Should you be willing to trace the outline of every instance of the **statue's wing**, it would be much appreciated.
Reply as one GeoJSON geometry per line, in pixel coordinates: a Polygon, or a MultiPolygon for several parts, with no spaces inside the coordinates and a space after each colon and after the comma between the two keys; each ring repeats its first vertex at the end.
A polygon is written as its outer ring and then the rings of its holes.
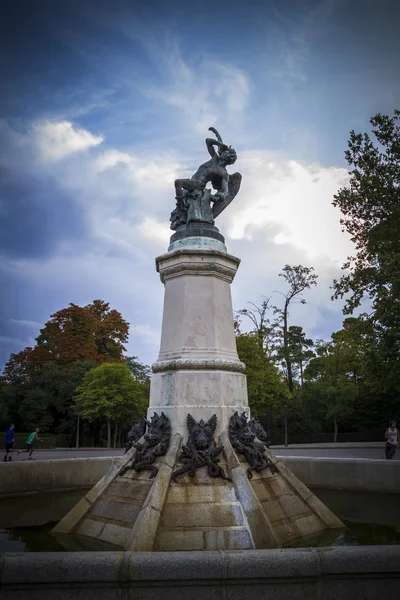
{"type": "Polygon", "coordinates": [[[229,175],[228,189],[229,191],[227,196],[223,202],[216,202],[213,207],[213,215],[214,219],[226,208],[235,197],[239,191],[242,179],[242,175],[239,173],[234,173],[233,175],[229,175]]]}

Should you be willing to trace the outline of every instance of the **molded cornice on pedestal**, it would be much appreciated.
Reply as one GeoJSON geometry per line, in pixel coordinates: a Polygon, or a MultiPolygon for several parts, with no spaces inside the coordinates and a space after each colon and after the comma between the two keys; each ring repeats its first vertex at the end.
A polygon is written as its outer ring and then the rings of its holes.
{"type": "Polygon", "coordinates": [[[234,360],[230,361],[226,360],[199,360],[187,359],[185,360],[180,360],[158,361],[152,365],[152,369],[153,373],[176,370],[217,370],[237,372],[244,372],[246,365],[238,360],[234,360]]]}
{"type": "Polygon", "coordinates": [[[183,275],[204,276],[213,276],[217,278],[231,283],[233,280],[240,262],[238,258],[219,250],[204,248],[186,248],[173,251],[160,256],[156,260],[156,266],[157,270],[160,274],[160,278],[163,283],[168,279],[178,277],[183,275]]]}

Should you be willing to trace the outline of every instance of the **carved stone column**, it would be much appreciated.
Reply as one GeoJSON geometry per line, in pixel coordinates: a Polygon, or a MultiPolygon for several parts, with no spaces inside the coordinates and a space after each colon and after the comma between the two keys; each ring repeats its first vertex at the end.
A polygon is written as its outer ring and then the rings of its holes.
{"type": "Polygon", "coordinates": [[[197,421],[202,418],[207,420],[215,413],[218,419],[218,433],[228,430],[229,420],[234,411],[248,411],[246,378],[243,374],[245,365],[238,359],[234,329],[230,284],[234,279],[240,260],[226,252],[224,244],[217,240],[193,237],[171,244],[169,252],[156,259],[157,269],[165,286],[165,292],[161,344],[158,360],[152,365],[153,373],[151,386],[149,414],[162,411],[170,418],[173,433],[178,432],[186,436],[186,419],[189,412],[197,421]]]}

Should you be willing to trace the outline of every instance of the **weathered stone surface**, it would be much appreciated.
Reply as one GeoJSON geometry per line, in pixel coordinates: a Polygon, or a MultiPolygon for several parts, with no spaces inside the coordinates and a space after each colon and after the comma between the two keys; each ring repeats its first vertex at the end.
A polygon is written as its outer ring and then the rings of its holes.
{"type": "Polygon", "coordinates": [[[262,501],[278,498],[281,496],[285,496],[294,495],[294,491],[282,477],[278,476],[268,479],[268,486],[265,486],[263,480],[259,480],[253,483],[254,490],[256,491],[258,498],[262,501]]]}
{"type": "Polygon", "coordinates": [[[192,506],[172,505],[166,505],[161,518],[160,527],[194,527],[198,528],[207,527],[226,527],[243,524],[243,514],[239,503],[233,504],[197,504],[192,506]]]}
{"type": "Polygon", "coordinates": [[[51,530],[55,533],[69,533],[73,531],[81,521],[84,516],[90,509],[92,505],[87,501],[86,496],[80,500],[62,520],[51,530]]]}
{"type": "Polygon", "coordinates": [[[158,532],[154,549],[156,551],[184,551],[207,550],[237,550],[241,549],[254,548],[250,534],[246,527],[232,527],[228,528],[220,528],[217,530],[202,529],[190,530],[167,530],[158,532]]]}
{"type": "Polygon", "coordinates": [[[253,549],[254,547],[249,531],[246,527],[236,527],[226,530],[221,528],[221,529],[205,532],[205,550],[234,550],[253,549]]]}
{"type": "Polygon", "coordinates": [[[359,546],[355,552],[354,547],[346,546],[342,547],[338,546],[318,550],[320,558],[322,571],[327,574],[332,575],[345,573],[351,576],[357,573],[362,572],[380,573],[389,572],[395,573],[400,570],[400,546],[359,546]]]}
{"type": "Polygon", "coordinates": [[[305,537],[320,530],[325,529],[326,525],[320,520],[318,516],[314,514],[309,515],[301,516],[295,520],[295,525],[298,530],[300,535],[305,537]]]}
{"type": "MultiPolygon", "coordinates": [[[[69,586],[58,586],[58,584],[56,589],[50,589],[44,590],[36,589],[30,590],[29,596],[30,600],[120,600],[120,591],[115,587],[111,589],[107,588],[99,589],[89,589],[88,587],[78,590],[69,586]]],[[[17,590],[13,589],[9,589],[4,592],[3,598],[10,600],[27,600],[26,591],[22,589],[17,590]]]]}
{"type": "Polygon", "coordinates": [[[94,505],[94,506],[90,513],[91,516],[97,516],[114,521],[118,521],[130,523],[132,527],[141,509],[141,505],[130,502],[125,502],[104,497],[94,505]]]}
{"type": "Polygon", "coordinates": [[[130,531],[129,527],[124,527],[114,524],[106,523],[104,527],[100,533],[97,537],[99,539],[123,548],[128,538],[130,531]]]}
{"type": "Polygon", "coordinates": [[[400,581],[400,546],[381,546],[377,547],[341,547],[312,549],[254,550],[227,552],[161,552],[132,554],[119,552],[43,553],[4,554],[0,580],[2,600],[109,600],[138,600],[228,600],[270,600],[338,600],[354,600],[360,598],[371,600],[379,598],[395,599],[400,581]]]}
{"type": "MultiPolygon", "coordinates": [[[[299,540],[301,536],[299,530],[296,526],[296,522],[291,520],[286,521],[281,521],[274,525],[274,532],[276,536],[279,541],[280,546],[286,546],[299,540]]],[[[307,536],[312,534],[308,533],[307,536]]]]}
{"type": "MultiPolygon", "coordinates": [[[[344,528],[344,524],[308,489],[288,468],[287,466],[278,461],[275,456],[276,464],[282,477],[284,478],[295,492],[295,493],[303,499],[311,509],[328,528],[344,528]],[[312,505],[310,502],[312,498],[312,505]]],[[[313,531],[308,531],[310,535],[313,531]]]]}
{"type": "Polygon", "coordinates": [[[186,422],[188,411],[197,421],[209,414],[216,414],[218,422],[216,435],[228,427],[231,412],[237,410],[243,411],[248,409],[246,379],[242,373],[217,370],[184,370],[184,365],[181,370],[162,373],[155,373],[152,377],[152,382],[149,413],[153,410],[163,410],[170,419],[173,431],[177,431],[186,437],[186,422]]]}
{"type": "Polygon", "coordinates": [[[94,538],[98,537],[105,525],[105,523],[100,521],[96,521],[87,517],[82,523],[79,528],[77,532],[78,534],[94,538]]]}
{"type": "Polygon", "coordinates": [[[247,522],[250,529],[252,540],[252,544],[257,548],[276,548],[280,545],[269,519],[263,510],[249,481],[245,472],[245,466],[239,461],[237,456],[233,449],[227,434],[223,432],[220,437],[220,441],[224,448],[224,452],[227,462],[231,467],[231,476],[235,489],[237,497],[246,516],[247,522]]]}
{"type": "Polygon", "coordinates": [[[280,458],[280,462],[287,466],[305,486],[333,489],[342,489],[352,491],[364,491],[384,493],[397,493],[400,488],[400,470],[398,461],[342,458],[333,458],[285,456],[280,458]]]}
{"type": "Polygon", "coordinates": [[[179,434],[175,434],[166,456],[160,468],[145,502],[126,541],[125,549],[138,552],[143,552],[152,551],[160,519],[172,474],[172,468],[175,462],[181,446],[182,438],[179,434]]]}
{"type": "Polygon", "coordinates": [[[153,549],[160,518],[160,511],[149,505],[143,507],[133,527],[130,532],[125,544],[125,550],[135,552],[151,552],[153,549]]]}
{"type": "Polygon", "coordinates": [[[199,246],[182,248],[167,253],[157,259],[157,267],[165,287],[164,309],[160,353],[154,368],[165,363],[171,364],[170,371],[156,372],[152,378],[149,411],[162,409],[170,419],[174,430],[186,436],[186,420],[188,411],[197,420],[203,418],[205,408],[210,415],[216,413],[218,421],[218,433],[227,428],[231,410],[248,410],[246,380],[240,371],[244,369],[238,358],[235,339],[230,285],[240,261],[223,251],[199,246]],[[204,362],[211,364],[205,371],[204,362]]]}
{"type": "Polygon", "coordinates": [[[307,514],[307,515],[311,514],[309,509],[302,499],[297,496],[282,496],[276,500],[270,500],[262,503],[262,506],[271,522],[271,523],[275,523],[275,522],[285,518],[292,518],[307,514]]]}
{"type": "Polygon", "coordinates": [[[167,502],[170,504],[191,504],[212,502],[216,503],[233,502],[237,501],[236,495],[232,484],[227,483],[224,485],[194,485],[189,483],[189,485],[177,485],[171,486],[168,492],[167,502]]]}
{"type": "Polygon", "coordinates": [[[227,585],[226,592],[226,600],[312,600],[317,597],[315,595],[315,584],[302,582],[299,586],[299,582],[268,582],[257,583],[250,586],[246,583],[231,585],[227,585]]]}
{"type": "Polygon", "coordinates": [[[154,600],[156,592],[158,599],[162,596],[162,600],[188,600],[189,597],[192,600],[224,600],[221,595],[221,585],[212,585],[206,584],[199,587],[195,581],[193,584],[187,585],[183,585],[163,586],[163,588],[152,588],[148,587],[144,588],[140,587],[140,591],[136,588],[128,590],[127,600],[154,600]]]}
{"type": "Polygon", "coordinates": [[[204,531],[200,530],[186,531],[176,531],[167,530],[163,531],[159,531],[155,540],[154,551],[170,552],[173,551],[186,551],[205,550],[205,536],[204,531]]]}
{"type": "Polygon", "coordinates": [[[189,553],[179,552],[173,553],[161,552],[159,553],[140,553],[132,555],[129,565],[128,577],[130,581],[137,581],[142,583],[146,581],[159,582],[170,582],[185,581],[192,582],[214,580],[222,581],[224,578],[224,569],[223,556],[221,552],[195,552],[189,553]]]}
{"type": "Polygon", "coordinates": [[[118,478],[113,481],[107,491],[107,497],[116,496],[122,498],[127,498],[132,500],[141,501],[145,500],[151,487],[152,483],[151,481],[142,481],[140,480],[133,484],[129,481],[127,481],[123,478],[118,478]]]}
{"type": "Polygon", "coordinates": [[[24,584],[37,584],[43,582],[48,584],[77,583],[103,581],[115,582],[119,581],[120,564],[123,557],[123,553],[96,552],[90,553],[58,553],[44,552],[42,553],[10,554],[6,556],[1,573],[1,584],[6,585],[15,583],[24,584]]]}

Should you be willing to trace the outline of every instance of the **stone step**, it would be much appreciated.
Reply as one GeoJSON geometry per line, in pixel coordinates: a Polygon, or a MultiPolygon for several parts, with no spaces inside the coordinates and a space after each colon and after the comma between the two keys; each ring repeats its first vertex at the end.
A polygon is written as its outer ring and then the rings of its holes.
{"type": "Polygon", "coordinates": [[[251,537],[248,530],[245,526],[240,526],[236,527],[219,527],[218,529],[172,530],[159,530],[156,537],[154,551],[173,551],[220,550],[234,550],[253,549],[254,547],[251,537]]]}
{"type": "Polygon", "coordinates": [[[179,504],[206,503],[211,502],[216,503],[237,502],[236,494],[232,484],[220,485],[221,486],[211,485],[192,485],[180,485],[170,486],[166,502],[172,504],[179,504]]]}
{"type": "Polygon", "coordinates": [[[88,518],[83,521],[83,522],[77,532],[78,534],[108,542],[117,546],[124,547],[130,533],[131,528],[122,526],[114,523],[109,523],[88,518]]]}
{"type": "Polygon", "coordinates": [[[89,514],[89,518],[93,516],[101,517],[110,521],[119,521],[129,523],[132,527],[141,509],[142,503],[136,504],[136,503],[117,500],[112,499],[107,497],[103,497],[94,505],[89,514]]]}
{"type": "Polygon", "coordinates": [[[114,480],[106,491],[106,497],[123,498],[127,501],[134,501],[142,503],[146,498],[151,487],[153,481],[129,480],[123,478],[119,478],[114,480]]]}
{"type": "Polygon", "coordinates": [[[216,503],[204,502],[191,505],[175,504],[166,503],[161,516],[159,528],[163,529],[181,527],[191,527],[195,528],[208,527],[223,527],[240,526],[244,524],[244,518],[242,509],[239,502],[225,503],[216,503]]]}
{"type": "Polygon", "coordinates": [[[276,500],[267,500],[261,503],[262,507],[267,515],[272,524],[283,519],[294,518],[304,515],[312,514],[308,505],[298,496],[283,496],[276,500]]]}
{"type": "Polygon", "coordinates": [[[272,526],[274,532],[281,546],[287,546],[303,537],[315,534],[326,529],[326,525],[321,518],[317,515],[308,499],[313,497],[311,490],[306,498],[299,494],[296,488],[292,486],[286,478],[280,473],[273,475],[266,469],[251,480],[252,487],[262,507],[272,526]]]}
{"type": "Polygon", "coordinates": [[[277,474],[274,479],[269,478],[265,479],[260,478],[254,481],[251,481],[252,486],[260,502],[277,499],[283,496],[287,497],[292,496],[296,496],[295,492],[283,478],[277,474]]]}

